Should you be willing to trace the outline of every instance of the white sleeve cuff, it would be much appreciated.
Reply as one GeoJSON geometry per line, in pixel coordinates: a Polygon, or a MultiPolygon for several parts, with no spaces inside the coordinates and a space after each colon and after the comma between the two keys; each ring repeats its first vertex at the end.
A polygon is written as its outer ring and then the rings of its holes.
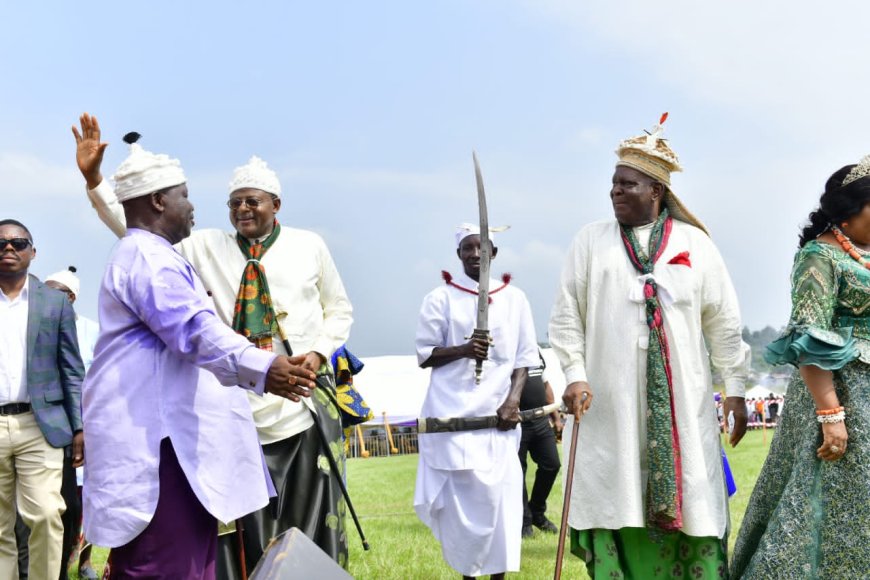
{"type": "Polygon", "coordinates": [[[91,189],[87,189],[88,194],[95,196],[105,201],[110,201],[114,199],[114,192],[112,187],[103,179],[95,188],[91,189]]]}
{"type": "Polygon", "coordinates": [[[736,378],[727,378],[725,381],[725,387],[726,397],[736,397],[745,398],[745,391],[746,393],[745,383],[742,379],[736,378]]]}
{"type": "Polygon", "coordinates": [[[244,350],[238,361],[238,370],[239,386],[245,389],[256,393],[261,396],[265,390],[265,382],[267,373],[277,355],[273,353],[263,350],[252,345],[244,350]]]}
{"type": "Polygon", "coordinates": [[[566,385],[569,385],[575,382],[588,382],[586,372],[584,367],[580,365],[576,365],[564,369],[564,372],[566,380],[566,385]]]}

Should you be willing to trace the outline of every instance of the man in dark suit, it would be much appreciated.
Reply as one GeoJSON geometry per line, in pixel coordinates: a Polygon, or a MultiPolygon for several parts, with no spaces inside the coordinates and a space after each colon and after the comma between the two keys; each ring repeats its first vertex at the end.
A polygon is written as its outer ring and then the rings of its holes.
{"type": "Polygon", "coordinates": [[[4,329],[0,335],[0,569],[14,578],[18,567],[14,530],[16,508],[31,531],[29,546],[29,577],[51,579],[60,576],[63,532],[61,518],[66,506],[61,496],[63,448],[71,445],[74,465],[82,465],[84,457],[80,396],[84,371],[78,348],[74,312],[66,296],[47,287],[27,272],[36,252],[29,230],[20,221],[0,219],[0,328],[4,329]]]}
{"type": "MultiPolygon", "coordinates": [[[[538,466],[530,496],[524,477],[523,494],[523,517],[522,538],[531,537],[534,533],[533,526],[547,533],[558,533],[559,529],[546,516],[546,502],[561,467],[556,440],[556,431],[561,432],[562,427],[559,412],[521,423],[522,434],[519,449],[519,456],[524,476],[527,470],[527,459],[529,455],[538,466]]],[[[520,410],[528,410],[538,408],[554,402],[554,394],[545,374],[546,363],[539,349],[540,366],[529,371],[526,383],[520,401],[520,410]]]]}

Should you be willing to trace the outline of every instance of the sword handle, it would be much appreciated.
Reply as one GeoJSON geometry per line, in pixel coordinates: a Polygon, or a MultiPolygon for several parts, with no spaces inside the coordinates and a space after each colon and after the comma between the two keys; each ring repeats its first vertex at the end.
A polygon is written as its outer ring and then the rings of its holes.
{"type": "Polygon", "coordinates": [[[497,427],[497,416],[485,416],[483,417],[469,417],[465,418],[461,417],[451,418],[428,418],[421,420],[418,424],[418,433],[439,433],[479,430],[497,427]]]}
{"type": "MultiPolygon", "coordinates": [[[[488,330],[475,328],[470,338],[473,339],[477,338],[485,340],[488,345],[492,345],[492,338],[488,330]]],[[[483,360],[476,360],[475,365],[475,383],[480,385],[483,367],[483,360]]]]}
{"type": "MultiPolygon", "coordinates": [[[[439,433],[478,430],[496,428],[498,424],[498,418],[496,414],[491,416],[473,417],[418,418],[418,433],[439,433]]],[[[543,407],[519,412],[521,423],[549,415],[559,409],[560,403],[553,403],[543,407]]]]}
{"type": "Polygon", "coordinates": [[[520,411],[520,422],[526,422],[535,419],[547,416],[559,410],[561,403],[553,403],[531,410],[520,411]]]}

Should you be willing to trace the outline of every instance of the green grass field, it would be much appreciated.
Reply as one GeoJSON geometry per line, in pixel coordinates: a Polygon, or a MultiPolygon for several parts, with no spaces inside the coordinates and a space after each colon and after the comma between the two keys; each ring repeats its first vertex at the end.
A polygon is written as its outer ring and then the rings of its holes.
{"type": "MultiPolygon", "coordinates": [[[[417,460],[416,454],[384,458],[353,459],[348,462],[349,490],[371,548],[368,552],[363,550],[352,521],[348,518],[348,533],[350,548],[349,573],[361,580],[416,579],[455,579],[459,576],[443,562],[439,546],[428,529],[417,519],[412,506],[417,460]]],[[[773,432],[766,432],[766,443],[762,431],[750,431],[736,449],[727,448],[727,453],[739,490],[731,501],[732,533],[729,545],[733,545],[752,489],[765,458],[773,432]]],[[[543,534],[536,530],[536,536],[524,541],[520,572],[508,577],[519,579],[540,579],[552,576],[555,560],[557,535],[543,534]]],[[[549,518],[559,525],[563,493],[560,476],[551,494],[548,512],[549,518]]],[[[584,567],[576,557],[566,553],[563,578],[586,578],[584,567]]],[[[97,548],[94,553],[94,562],[99,573],[108,552],[97,548]]],[[[530,482],[535,471],[532,462],[528,476],[530,482]]]]}

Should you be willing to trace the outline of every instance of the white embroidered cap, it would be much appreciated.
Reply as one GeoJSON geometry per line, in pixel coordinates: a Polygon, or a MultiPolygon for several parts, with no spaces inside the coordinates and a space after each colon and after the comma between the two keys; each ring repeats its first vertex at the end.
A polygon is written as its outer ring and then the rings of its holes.
{"type": "Polygon", "coordinates": [[[247,164],[236,168],[229,186],[229,193],[231,194],[235,191],[246,188],[258,189],[274,195],[280,197],[281,193],[281,185],[276,173],[268,167],[265,161],[256,156],[252,156],[247,164]]]}
{"type": "MultiPolygon", "coordinates": [[[[479,225],[468,223],[464,223],[456,227],[455,240],[457,248],[459,248],[463,239],[471,235],[480,235],[480,229],[479,225]]],[[[511,227],[509,226],[489,227],[489,235],[491,243],[495,246],[494,234],[505,231],[511,227]]]]}
{"type": "Polygon", "coordinates": [[[115,194],[118,200],[122,202],[185,183],[186,179],[178,159],[174,159],[164,154],[155,154],[146,150],[136,143],[140,135],[136,133],[129,133],[124,137],[124,141],[130,144],[130,154],[117,169],[113,177],[115,184],[115,194]]]}
{"type": "Polygon", "coordinates": [[[46,277],[44,281],[45,282],[53,281],[67,287],[75,296],[79,296],[80,286],[80,279],[73,273],[77,271],[74,266],[70,266],[67,270],[63,270],[52,274],[46,277]]]}

